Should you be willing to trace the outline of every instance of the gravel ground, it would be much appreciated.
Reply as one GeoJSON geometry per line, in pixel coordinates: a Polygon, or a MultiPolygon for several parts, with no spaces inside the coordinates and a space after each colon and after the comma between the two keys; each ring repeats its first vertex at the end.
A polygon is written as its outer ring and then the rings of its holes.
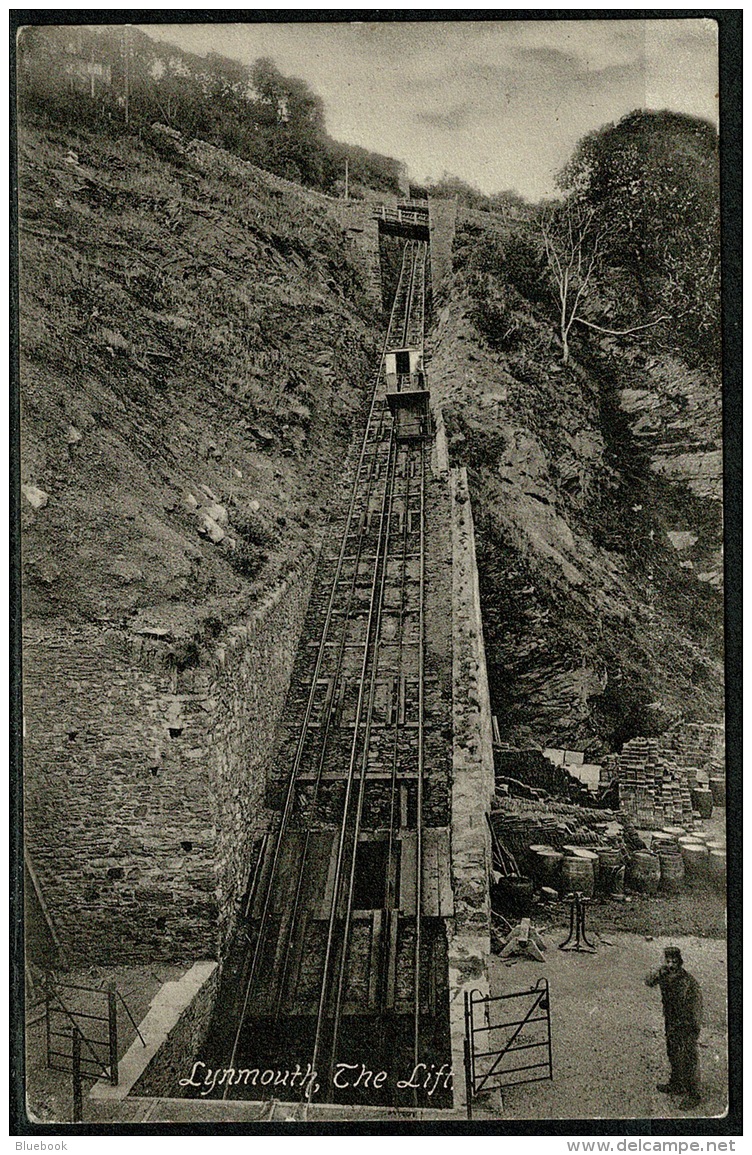
{"type": "MultiPolygon", "coordinates": [[[[647,896],[627,891],[626,901],[619,903],[610,899],[594,897],[586,911],[587,926],[599,933],[621,932],[642,935],[655,935],[658,927],[663,935],[690,935],[701,938],[722,939],[726,934],[726,914],[723,894],[715,890],[688,889],[679,894],[647,896]]],[[[533,918],[534,924],[544,927],[568,925],[569,905],[563,901],[547,906],[536,906],[533,918]]]]}
{"type": "Polygon", "coordinates": [[[545,935],[547,950],[544,964],[522,959],[510,967],[494,957],[491,966],[492,995],[522,989],[544,974],[550,982],[554,1080],[509,1088],[503,1095],[503,1119],[558,1119],[718,1117],[726,1112],[728,1073],[726,1041],[726,941],[691,937],[654,937],[612,932],[594,955],[558,951],[557,945],[567,937],[567,927],[563,923],[545,935]],[[660,1094],[655,1087],[668,1075],[660,992],[644,987],[645,974],[662,962],[663,947],[670,943],[681,947],[687,970],[697,978],[703,992],[705,1024],[699,1040],[703,1102],[690,1112],[680,1110],[677,1099],[660,1094]]]}

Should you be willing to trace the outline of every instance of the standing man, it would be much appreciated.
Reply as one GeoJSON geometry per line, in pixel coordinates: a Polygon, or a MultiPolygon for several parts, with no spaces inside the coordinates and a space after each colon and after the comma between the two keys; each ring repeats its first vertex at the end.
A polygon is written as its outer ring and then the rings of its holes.
{"type": "Polygon", "coordinates": [[[684,969],[681,951],[675,947],[669,947],[664,950],[665,962],[659,969],[649,974],[645,980],[648,987],[660,986],[665,1024],[666,1044],[671,1070],[668,1084],[659,1084],[657,1088],[661,1093],[685,1095],[680,1104],[681,1109],[691,1109],[701,1102],[698,1069],[698,1038],[702,1024],[702,997],[698,982],[684,969]]]}

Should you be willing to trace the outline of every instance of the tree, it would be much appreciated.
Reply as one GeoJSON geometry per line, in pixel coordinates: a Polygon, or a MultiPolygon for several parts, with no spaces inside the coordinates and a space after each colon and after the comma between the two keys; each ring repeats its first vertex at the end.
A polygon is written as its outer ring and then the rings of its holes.
{"type": "Polygon", "coordinates": [[[548,208],[541,219],[540,230],[549,271],[558,297],[560,334],[562,345],[562,362],[567,365],[569,358],[569,336],[573,325],[577,322],[599,332],[620,336],[652,327],[667,319],[665,315],[646,323],[618,330],[606,328],[587,319],[583,314],[590,295],[596,287],[598,276],[602,270],[605,244],[612,230],[600,221],[594,209],[569,199],[562,204],[548,208]]]}
{"type": "Polygon", "coordinates": [[[557,181],[568,199],[594,213],[594,227],[609,229],[601,247],[601,264],[608,275],[600,278],[599,289],[609,311],[625,326],[658,311],[670,316],[670,337],[690,361],[716,360],[719,356],[720,258],[718,143],[716,129],[706,122],[678,113],[637,111],[584,137],[557,181]]]}
{"type": "Polygon", "coordinates": [[[403,181],[402,162],[354,146],[339,144],[326,134],[323,102],[303,80],[283,75],[269,58],[258,59],[251,67],[212,52],[202,57],[153,40],[135,27],[115,26],[96,29],[81,26],[43,27],[31,26],[20,30],[18,42],[18,90],[20,111],[39,111],[69,125],[105,123],[108,131],[139,129],[161,120],[188,137],[204,139],[281,176],[331,191],[343,172],[345,158],[349,159],[351,181],[398,194],[403,181]],[[101,76],[94,98],[90,75],[101,76]],[[103,66],[95,72],[88,64],[103,66]]]}

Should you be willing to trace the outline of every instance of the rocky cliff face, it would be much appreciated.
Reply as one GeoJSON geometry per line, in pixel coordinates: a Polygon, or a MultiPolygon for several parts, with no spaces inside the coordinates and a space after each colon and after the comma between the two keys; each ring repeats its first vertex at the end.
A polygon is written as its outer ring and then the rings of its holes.
{"type": "Polygon", "coordinates": [[[603,752],[635,734],[656,733],[680,717],[716,721],[722,709],[721,507],[720,385],[665,354],[660,358],[612,339],[580,345],[574,363],[563,367],[553,325],[542,307],[525,300],[506,280],[502,264],[485,277],[482,303],[466,270],[467,248],[480,243],[476,231],[459,231],[455,277],[437,319],[430,385],[444,409],[453,461],[468,465],[477,524],[484,620],[492,698],[503,739],[603,752]],[[483,324],[494,309],[494,328],[483,324]]]}
{"type": "Polygon", "coordinates": [[[24,127],[19,142],[21,377],[25,624],[55,629],[90,622],[169,631],[189,647],[245,613],[270,586],[309,557],[317,542],[327,503],[360,413],[372,364],[371,318],[362,271],[348,258],[341,231],[321,199],[208,146],[190,144],[171,131],[153,131],[141,139],[55,132],[41,125],[24,127]]]}
{"type": "Polygon", "coordinates": [[[101,133],[61,134],[41,125],[24,127],[20,141],[20,348],[24,626],[24,780],[25,846],[59,942],[72,958],[105,959],[214,956],[230,936],[248,878],[254,840],[267,830],[266,783],[318,546],[354,432],[364,415],[374,363],[374,321],[362,265],[352,259],[329,202],[212,148],[164,130],[114,140],[101,133]]]}

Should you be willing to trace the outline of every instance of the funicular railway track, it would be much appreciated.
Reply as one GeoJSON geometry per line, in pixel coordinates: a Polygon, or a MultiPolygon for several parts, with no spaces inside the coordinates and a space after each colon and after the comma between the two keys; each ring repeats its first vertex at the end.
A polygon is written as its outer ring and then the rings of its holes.
{"type": "MultiPolygon", "coordinates": [[[[394,1086],[420,1063],[446,1057],[442,992],[445,972],[443,922],[451,904],[447,859],[441,852],[447,819],[437,825],[442,790],[434,788],[431,828],[424,827],[426,699],[436,694],[425,672],[426,506],[428,451],[425,437],[401,439],[384,397],[380,367],[347,508],[332,524],[321,558],[285,710],[287,725],[278,753],[279,774],[273,798],[280,818],[260,857],[247,903],[249,942],[240,971],[240,992],[232,1013],[231,1053],[223,1058],[232,1070],[299,1067],[318,1072],[317,1088],[308,1083],[297,1096],[340,1101],[419,1102],[421,1091],[394,1086]],[[390,1081],[382,1087],[342,1085],[362,1064],[372,1071],[388,1070],[390,1081]],[[434,866],[428,898],[424,886],[427,837],[434,866]]],[[[425,308],[426,244],[407,241],[384,349],[422,345],[425,308]]],[[[258,1086],[240,1081],[223,1089],[226,1097],[258,1097],[258,1086]]],[[[430,1101],[441,1106],[441,1092],[430,1101]]]]}

